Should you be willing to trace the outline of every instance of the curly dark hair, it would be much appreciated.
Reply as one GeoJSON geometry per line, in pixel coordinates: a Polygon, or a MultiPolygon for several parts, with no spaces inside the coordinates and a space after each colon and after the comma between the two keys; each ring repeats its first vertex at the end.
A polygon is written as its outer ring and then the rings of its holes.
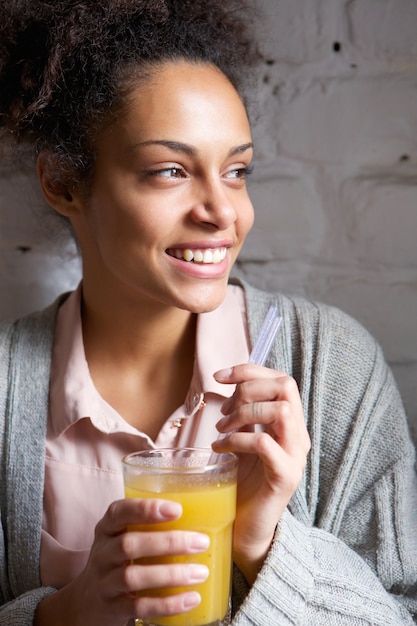
{"type": "Polygon", "coordinates": [[[59,0],[1,0],[0,11],[0,128],[13,135],[18,142],[32,145],[36,156],[42,151],[49,152],[58,164],[58,170],[66,183],[76,184],[88,181],[94,165],[94,138],[99,128],[122,107],[128,93],[159,64],[179,59],[214,64],[226,75],[244,99],[244,86],[248,71],[260,58],[252,31],[253,9],[243,0],[59,0]]]}

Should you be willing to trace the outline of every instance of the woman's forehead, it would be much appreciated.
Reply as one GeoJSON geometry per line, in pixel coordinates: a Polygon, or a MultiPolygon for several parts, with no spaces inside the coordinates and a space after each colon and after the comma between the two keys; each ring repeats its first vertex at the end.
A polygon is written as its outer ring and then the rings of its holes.
{"type": "Polygon", "coordinates": [[[238,93],[225,75],[214,66],[187,62],[172,62],[161,65],[148,76],[147,80],[139,80],[136,87],[132,86],[124,106],[120,108],[112,122],[98,131],[95,141],[95,164],[106,162],[106,168],[116,163],[128,165],[135,156],[148,160],[175,160],[186,155],[200,162],[221,162],[231,154],[235,154],[243,146],[252,146],[251,129],[245,107],[238,93]]]}

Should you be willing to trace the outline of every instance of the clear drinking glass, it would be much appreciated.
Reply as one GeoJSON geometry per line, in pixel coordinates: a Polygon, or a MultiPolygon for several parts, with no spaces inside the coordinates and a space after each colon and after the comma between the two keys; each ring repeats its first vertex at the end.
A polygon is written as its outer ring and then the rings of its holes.
{"type": "Polygon", "coordinates": [[[123,459],[124,480],[126,497],[143,498],[160,498],[181,502],[183,513],[180,519],[172,522],[134,526],[139,530],[157,530],[176,529],[198,531],[210,536],[210,546],[207,551],[199,554],[141,559],[143,563],[156,563],[188,562],[204,564],[209,568],[209,577],[205,582],[190,587],[149,590],[148,594],[161,595],[177,593],[186,589],[196,589],[203,598],[199,606],[186,613],[174,616],[160,617],[149,620],[136,619],[136,626],[228,626],[230,622],[230,604],[232,561],[232,535],[236,506],[237,459],[233,453],[215,454],[210,449],[185,448],[179,449],[155,449],[132,453],[123,459]]]}

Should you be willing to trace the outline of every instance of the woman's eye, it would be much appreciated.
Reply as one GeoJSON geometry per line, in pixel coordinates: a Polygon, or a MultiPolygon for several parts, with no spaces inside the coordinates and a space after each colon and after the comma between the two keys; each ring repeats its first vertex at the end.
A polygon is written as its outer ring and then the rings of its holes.
{"type": "Polygon", "coordinates": [[[149,171],[150,176],[160,176],[166,178],[173,178],[175,179],[180,178],[186,178],[186,173],[182,168],[176,167],[168,167],[149,171]]]}
{"type": "Polygon", "coordinates": [[[249,166],[243,167],[230,170],[226,172],[225,177],[228,179],[235,180],[239,180],[244,179],[253,172],[253,166],[251,165],[249,166]]]}

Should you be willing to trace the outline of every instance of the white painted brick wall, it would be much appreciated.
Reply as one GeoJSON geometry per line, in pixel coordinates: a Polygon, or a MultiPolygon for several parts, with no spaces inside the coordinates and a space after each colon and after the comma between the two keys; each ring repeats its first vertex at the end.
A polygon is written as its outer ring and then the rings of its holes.
{"type": "Polygon", "coordinates": [[[360,320],[379,340],[392,367],[404,399],[414,434],[417,440],[417,4],[412,0],[315,0],[258,0],[267,17],[262,30],[263,48],[268,61],[259,80],[255,129],[257,160],[251,190],[257,212],[255,227],[244,248],[238,267],[239,273],[261,286],[303,294],[340,307],[360,320]]]}
{"type": "MultiPolygon", "coordinates": [[[[411,0],[257,0],[266,17],[259,30],[266,61],[259,76],[253,120],[256,146],[256,169],[249,184],[257,213],[255,226],[244,248],[235,272],[260,286],[302,294],[340,307],[360,320],[379,340],[397,378],[417,441],[417,2],[411,0]]],[[[79,276],[79,263],[66,258],[60,241],[46,240],[29,208],[40,204],[36,184],[30,183],[24,173],[4,168],[0,171],[0,319],[11,317],[45,305],[58,293],[75,285],[79,276]]]]}

